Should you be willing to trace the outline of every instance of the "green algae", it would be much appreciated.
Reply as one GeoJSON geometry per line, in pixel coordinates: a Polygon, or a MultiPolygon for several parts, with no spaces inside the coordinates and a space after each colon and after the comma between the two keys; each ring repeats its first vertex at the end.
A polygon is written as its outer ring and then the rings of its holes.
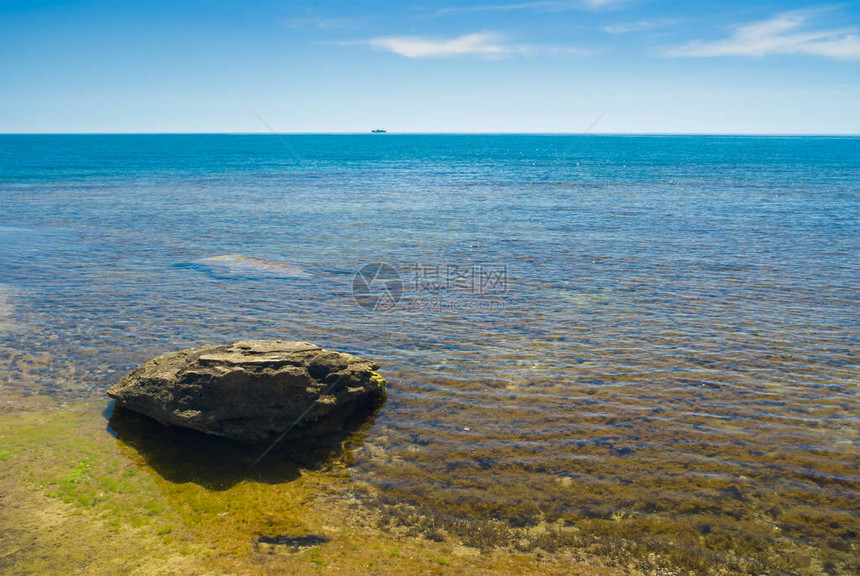
{"type": "Polygon", "coordinates": [[[305,439],[282,447],[261,468],[242,466],[259,455],[247,445],[212,443],[206,437],[178,435],[153,422],[127,415],[106,428],[100,405],[91,403],[67,407],[38,403],[20,410],[0,412],[0,445],[5,461],[0,473],[0,570],[4,575],[55,574],[299,574],[383,572],[389,574],[480,574],[495,572],[530,574],[617,574],[599,561],[564,557],[541,559],[529,554],[502,552],[474,555],[459,542],[448,540],[431,541],[419,535],[407,539],[377,528],[378,513],[355,498],[357,492],[348,472],[352,452],[371,422],[359,422],[337,437],[324,441],[305,439]]]}
{"type": "Polygon", "coordinates": [[[739,478],[729,458],[702,459],[692,475],[672,474],[682,466],[671,454],[662,455],[665,473],[654,474],[653,465],[603,444],[581,446],[590,457],[576,460],[576,467],[523,465],[496,448],[486,450],[476,443],[448,446],[444,455],[410,450],[408,459],[380,439],[380,426],[359,420],[328,439],[301,438],[278,447],[259,467],[252,466],[261,447],[180,433],[133,414],[115,413],[108,427],[96,403],[70,407],[38,407],[0,413],[0,454],[0,569],[5,574],[68,573],[156,574],[161,573],[311,574],[324,573],[481,573],[489,569],[510,573],[574,573],[797,574],[852,574],[858,571],[856,491],[837,474],[788,476],[785,484],[773,485],[768,474],[739,478]],[[354,479],[364,474],[371,454],[374,473],[393,482],[383,487],[354,479]],[[510,482],[528,473],[529,493],[510,482]],[[495,480],[489,487],[476,481],[476,473],[495,480]],[[428,459],[445,457],[446,467],[431,466],[428,459]],[[305,548],[295,542],[318,542],[305,548]]]}
{"type": "Polygon", "coordinates": [[[23,410],[17,413],[0,415],[2,430],[0,444],[7,455],[0,484],[0,566],[5,574],[67,573],[111,573],[122,567],[145,571],[149,562],[141,552],[151,553],[162,549],[166,558],[172,555],[165,537],[174,531],[183,533],[179,517],[169,509],[155,482],[130,462],[117,458],[113,440],[106,432],[95,405],[85,405],[70,409],[23,410]],[[131,563],[123,560],[124,554],[136,557],[131,563]]]}
{"type": "Polygon", "coordinates": [[[375,383],[378,387],[380,391],[384,392],[387,390],[388,384],[384,377],[382,377],[377,371],[371,371],[371,381],[375,383]]]}

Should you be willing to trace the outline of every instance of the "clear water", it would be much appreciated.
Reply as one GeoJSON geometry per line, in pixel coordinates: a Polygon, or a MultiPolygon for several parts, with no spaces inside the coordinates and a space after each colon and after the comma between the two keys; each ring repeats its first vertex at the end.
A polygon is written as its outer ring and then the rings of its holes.
{"type": "MultiPolygon", "coordinates": [[[[606,520],[675,545],[679,533],[691,533],[708,550],[740,549],[723,541],[733,529],[757,549],[779,549],[790,566],[796,550],[812,550],[812,564],[835,570],[855,560],[860,504],[858,381],[858,211],[860,195],[860,138],[389,135],[322,136],[130,135],[126,136],[0,136],[0,385],[14,391],[96,399],[123,373],[151,356],[179,348],[251,338],[299,339],[376,358],[391,383],[389,398],[356,458],[354,475],[376,486],[383,497],[469,518],[498,518],[514,524],[557,519],[571,523],[606,520]],[[355,272],[374,262],[389,264],[401,278],[398,302],[383,300],[375,311],[355,303],[355,272]]],[[[370,294],[387,293],[377,282],[370,294]]]]}

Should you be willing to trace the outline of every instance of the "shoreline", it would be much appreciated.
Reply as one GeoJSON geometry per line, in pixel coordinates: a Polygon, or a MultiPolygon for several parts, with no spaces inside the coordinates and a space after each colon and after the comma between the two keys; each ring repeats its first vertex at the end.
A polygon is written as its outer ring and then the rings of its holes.
{"type": "Polygon", "coordinates": [[[339,456],[319,469],[301,469],[298,477],[283,483],[257,482],[245,479],[226,489],[164,479],[133,449],[108,433],[104,413],[108,402],[46,402],[44,397],[3,395],[0,414],[0,462],[0,566],[5,574],[66,573],[163,574],[175,573],[292,574],[347,573],[420,574],[482,574],[486,573],[636,575],[639,571],[608,566],[606,559],[580,552],[556,554],[479,549],[448,540],[436,542],[400,529],[379,529],[375,511],[354,497],[356,484],[339,456]],[[318,544],[305,547],[291,542],[312,536],[319,537],[318,544]],[[74,539],[75,547],[60,545],[74,539]]]}

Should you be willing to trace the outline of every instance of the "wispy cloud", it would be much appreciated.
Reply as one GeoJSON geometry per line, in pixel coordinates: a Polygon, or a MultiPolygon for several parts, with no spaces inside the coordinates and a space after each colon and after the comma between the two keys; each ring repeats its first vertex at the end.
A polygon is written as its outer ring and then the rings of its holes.
{"type": "Polygon", "coordinates": [[[410,58],[447,57],[466,55],[499,56],[507,55],[513,52],[513,48],[504,44],[500,36],[492,33],[473,33],[450,39],[436,39],[414,36],[400,36],[382,37],[371,39],[368,43],[373,47],[395,53],[410,58]]]}
{"type": "Polygon", "coordinates": [[[298,30],[335,30],[358,29],[365,23],[365,19],[346,18],[308,17],[299,17],[282,20],[282,22],[285,27],[298,30]]]}
{"type": "Polygon", "coordinates": [[[497,4],[489,4],[472,6],[444,8],[438,11],[436,15],[444,15],[471,12],[502,11],[524,11],[549,12],[561,12],[577,10],[604,10],[613,9],[632,0],[579,0],[573,1],[551,0],[537,0],[517,3],[497,4]]]}
{"type": "Polygon", "coordinates": [[[460,56],[476,56],[495,59],[516,55],[529,56],[544,54],[559,56],[569,55],[576,56],[585,56],[590,52],[578,47],[535,44],[515,44],[506,42],[502,35],[490,32],[479,32],[448,39],[413,36],[397,36],[373,38],[363,43],[378,49],[394,53],[411,59],[455,57],[460,56]]]}
{"type": "Polygon", "coordinates": [[[583,4],[588,7],[595,10],[613,9],[619,7],[620,5],[628,3],[631,0],[584,0],[583,4]]]}
{"type": "Polygon", "coordinates": [[[539,1],[505,4],[495,4],[457,7],[443,8],[438,11],[436,15],[442,15],[473,12],[500,11],[517,11],[522,10],[545,11],[561,11],[574,9],[579,3],[553,1],[539,1]]]}
{"type": "Polygon", "coordinates": [[[666,55],[681,57],[762,56],[777,54],[808,54],[843,59],[860,59],[860,39],[855,28],[848,28],[828,30],[809,30],[808,23],[823,10],[798,10],[781,13],[770,19],[741,26],[728,38],[712,42],[696,41],[668,50],[666,55]]]}
{"type": "Polygon", "coordinates": [[[679,21],[672,19],[659,19],[657,20],[645,20],[634,22],[625,22],[604,26],[604,31],[613,34],[622,34],[653,30],[669,26],[679,21]]]}

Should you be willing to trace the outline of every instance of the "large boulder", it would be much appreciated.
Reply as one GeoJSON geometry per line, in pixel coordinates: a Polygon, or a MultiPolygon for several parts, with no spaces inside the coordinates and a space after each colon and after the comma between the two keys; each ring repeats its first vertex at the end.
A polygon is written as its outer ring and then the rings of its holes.
{"type": "Polygon", "coordinates": [[[277,341],[241,341],[230,345],[208,346],[165,354],[143,364],[121,379],[107,394],[120,406],[146,415],[165,424],[189,428],[207,433],[245,441],[266,441],[287,432],[300,431],[310,423],[341,416],[383,396],[386,382],[374,371],[379,367],[375,362],[348,354],[328,351],[310,343],[277,341]]]}

